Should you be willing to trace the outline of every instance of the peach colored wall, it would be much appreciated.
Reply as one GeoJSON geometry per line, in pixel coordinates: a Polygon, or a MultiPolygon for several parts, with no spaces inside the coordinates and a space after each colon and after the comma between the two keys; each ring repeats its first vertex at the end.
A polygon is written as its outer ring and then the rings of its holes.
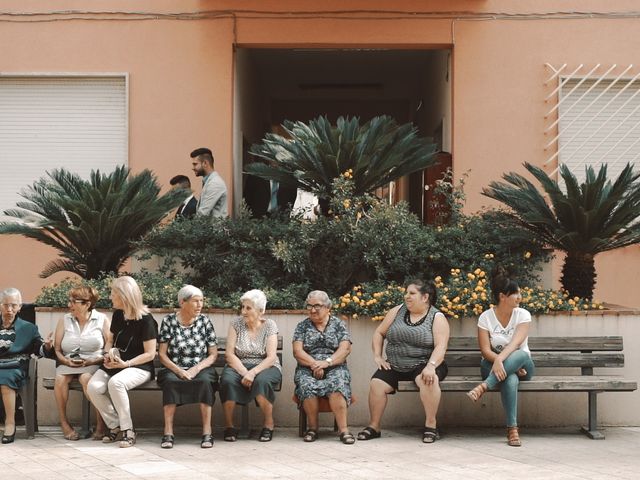
{"type": "MultiPolygon", "coordinates": [[[[480,194],[481,188],[507,170],[520,170],[523,161],[541,164],[544,158],[544,63],[627,64],[634,62],[640,49],[640,37],[628,34],[638,29],[640,19],[531,20],[461,20],[417,18],[405,19],[377,18],[376,14],[358,13],[356,18],[278,18],[245,12],[249,10],[292,12],[345,9],[345,1],[331,0],[322,3],[298,1],[182,1],[178,7],[169,0],[131,2],[99,0],[90,3],[92,11],[117,11],[182,12],[212,10],[237,10],[234,20],[227,11],[220,18],[200,20],[105,21],[106,15],[95,15],[100,21],[77,20],[46,23],[0,23],[0,44],[4,46],[0,62],[0,71],[13,73],[32,72],[128,72],[130,76],[130,164],[133,169],[153,168],[164,184],[174,173],[188,172],[188,152],[195,146],[210,145],[216,153],[217,167],[231,188],[233,139],[233,44],[255,47],[267,46],[298,47],[323,46],[421,48],[453,45],[453,139],[454,168],[458,174],[471,169],[467,189],[470,211],[488,203],[480,194]]],[[[453,1],[359,1],[349,1],[348,9],[359,10],[513,12],[592,11],[596,12],[637,10],[637,1],[621,0],[614,3],[605,0],[575,1],[542,0],[526,2],[469,0],[453,1]]],[[[596,297],[621,303],[637,304],[635,287],[640,263],[640,251],[635,247],[624,252],[607,254],[598,259],[599,282],[596,297]]],[[[0,250],[14,250],[0,276],[0,285],[15,284],[32,296],[43,282],[35,278],[51,252],[30,243],[0,237],[0,250]],[[29,262],[23,259],[28,250],[29,262]]],[[[42,1],[4,1],[2,11],[43,11],[42,1]]],[[[87,10],[87,1],[57,1],[58,10],[87,10]]]]}

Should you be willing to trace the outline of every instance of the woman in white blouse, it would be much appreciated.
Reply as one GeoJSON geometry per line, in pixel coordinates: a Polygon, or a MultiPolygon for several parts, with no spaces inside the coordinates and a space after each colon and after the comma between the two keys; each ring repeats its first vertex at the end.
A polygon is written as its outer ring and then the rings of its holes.
{"type": "Polygon", "coordinates": [[[497,305],[481,314],[478,321],[478,341],[482,355],[481,372],[484,381],[469,392],[468,396],[475,402],[487,391],[499,388],[507,419],[507,441],[509,446],[521,446],[517,422],[517,399],[519,382],[531,379],[534,373],[534,366],[528,346],[528,338],[531,316],[528,311],[518,307],[522,298],[517,282],[509,277],[503,267],[498,267],[492,277],[491,284],[492,294],[497,305]]]}
{"type": "MultiPolygon", "coordinates": [[[[69,423],[66,413],[66,408],[69,392],[69,384],[74,378],[78,378],[86,394],[86,387],[93,374],[103,362],[103,350],[109,330],[110,323],[105,315],[93,309],[99,297],[96,291],[93,287],[82,286],[69,290],[69,312],[58,322],[55,333],[55,351],[57,363],[54,391],[62,430],[65,440],[79,440],[79,435],[69,423]]],[[[106,429],[100,415],[96,415],[97,423],[94,438],[101,439],[106,429]]]]}

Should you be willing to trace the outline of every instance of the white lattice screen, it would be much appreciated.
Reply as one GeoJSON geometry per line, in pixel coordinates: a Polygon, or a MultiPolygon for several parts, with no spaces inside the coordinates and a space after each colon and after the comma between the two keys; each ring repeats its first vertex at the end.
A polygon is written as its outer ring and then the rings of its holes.
{"type": "Polygon", "coordinates": [[[547,64],[550,76],[545,83],[549,91],[546,100],[550,108],[545,116],[546,124],[545,134],[547,138],[545,149],[548,154],[546,164],[556,168],[561,164],[566,164],[579,179],[583,178],[585,165],[598,167],[603,163],[607,163],[609,177],[615,177],[628,162],[640,166],[640,71],[632,65],[625,66],[611,65],[579,66],[571,68],[566,65],[556,68],[547,64]]]}

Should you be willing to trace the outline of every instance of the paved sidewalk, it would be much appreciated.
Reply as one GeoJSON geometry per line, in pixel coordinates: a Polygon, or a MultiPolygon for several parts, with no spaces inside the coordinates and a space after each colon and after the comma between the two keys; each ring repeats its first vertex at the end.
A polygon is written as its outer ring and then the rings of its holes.
{"type": "Polygon", "coordinates": [[[320,439],[310,444],[302,443],[294,429],[277,429],[272,442],[264,444],[252,439],[229,443],[217,440],[212,450],[199,449],[199,436],[196,432],[177,436],[174,450],[159,449],[160,432],[141,432],[136,447],[126,449],[89,440],[73,442],[64,440],[58,429],[44,427],[34,440],[25,440],[24,431],[19,430],[16,442],[11,445],[0,445],[0,476],[1,480],[86,479],[123,480],[141,478],[168,480],[259,479],[441,479],[635,479],[640,478],[640,427],[619,427],[606,429],[607,440],[601,441],[590,440],[573,429],[523,430],[523,448],[507,447],[502,430],[463,429],[446,432],[441,440],[431,445],[422,444],[417,430],[384,431],[383,438],[348,446],[342,445],[330,430],[322,430],[320,439]]]}

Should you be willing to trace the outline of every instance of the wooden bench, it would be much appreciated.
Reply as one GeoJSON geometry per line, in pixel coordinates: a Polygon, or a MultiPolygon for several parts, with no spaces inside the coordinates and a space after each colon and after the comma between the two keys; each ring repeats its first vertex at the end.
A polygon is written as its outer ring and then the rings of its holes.
{"type": "MultiPolygon", "coordinates": [[[[597,419],[597,395],[601,392],[629,392],[637,390],[637,382],[614,374],[594,375],[594,368],[619,368],[624,366],[623,339],[619,336],[607,336],[603,337],[529,337],[529,346],[537,372],[545,371],[536,375],[529,381],[519,382],[519,392],[588,392],[588,426],[581,429],[592,439],[604,439],[604,433],[598,430],[597,419]],[[573,374],[566,373],[575,370],[573,374]]],[[[473,337],[454,337],[450,339],[445,359],[449,368],[449,375],[441,384],[441,391],[446,392],[467,392],[477,385],[481,380],[480,374],[474,375],[455,374],[462,368],[475,367],[479,370],[481,356],[479,350],[477,339],[473,337]]],[[[418,390],[414,382],[406,381],[399,384],[398,392],[414,391],[418,390]]]]}
{"type": "MultiPolygon", "coordinates": [[[[83,396],[82,407],[81,436],[89,436],[91,431],[90,418],[90,414],[92,407],[88,399],[83,396]]],[[[214,365],[220,375],[226,363],[225,355],[226,337],[218,337],[218,356],[214,365]]],[[[249,426],[249,405],[241,405],[241,421],[240,436],[249,436],[250,431],[249,426]]],[[[157,391],[161,392],[161,388],[155,379],[147,382],[133,389],[133,391],[157,391]]],[[[55,382],[55,378],[45,377],[42,379],[43,387],[49,390],[53,390],[55,382]]],[[[278,336],[277,354],[282,366],[282,350],[283,340],[281,336],[278,336]]],[[[78,380],[74,379],[69,386],[70,390],[82,392],[82,387],[78,380]]],[[[162,367],[158,355],[153,362],[157,372],[162,367]]],[[[281,391],[281,384],[276,387],[275,391],[281,391]]]]}

